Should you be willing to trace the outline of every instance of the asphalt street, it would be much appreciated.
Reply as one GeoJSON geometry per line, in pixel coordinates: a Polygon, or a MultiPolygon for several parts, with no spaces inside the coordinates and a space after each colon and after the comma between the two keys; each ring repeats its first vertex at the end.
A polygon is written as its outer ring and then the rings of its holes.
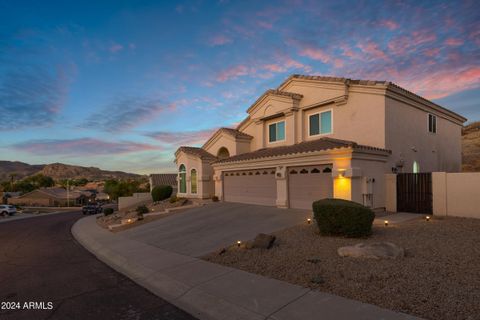
{"type": "Polygon", "coordinates": [[[14,221],[0,224],[0,319],[113,319],[172,319],[179,320],[195,318],[144,289],[100,261],[76,242],[69,230],[75,221],[83,216],[79,211],[14,221]]]}

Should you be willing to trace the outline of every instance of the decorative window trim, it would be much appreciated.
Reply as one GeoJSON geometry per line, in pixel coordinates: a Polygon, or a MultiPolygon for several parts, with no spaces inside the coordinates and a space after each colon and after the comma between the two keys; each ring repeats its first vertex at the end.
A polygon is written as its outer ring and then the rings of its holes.
{"type": "Polygon", "coordinates": [[[267,136],[267,140],[268,144],[273,144],[277,143],[284,142],[286,141],[287,131],[287,127],[285,119],[283,119],[281,120],[269,123],[267,127],[268,134],[267,136]],[[284,138],[281,140],[270,141],[270,126],[274,125],[275,124],[281,123],[283,122],[284,124],[284,138]]]}
{"type": "Polygon", "coordinates": [[[308,115],[307,123],[308,125],[308,136],[311,137],[325,136],[333,134],[334,130],[334,120],[333,109],[327,109],[325,110],[313,113],[308,115]],[[331,112],[331,128],[330,132],[326,133],[321,133],[321,126],[320,127],[321,121],[321,113],[331,112]],[[311,135],[310,132],[310,117],[314,116],[315,115],[319,115],[319,130],[320,132],[317,134],[311,135]]]}

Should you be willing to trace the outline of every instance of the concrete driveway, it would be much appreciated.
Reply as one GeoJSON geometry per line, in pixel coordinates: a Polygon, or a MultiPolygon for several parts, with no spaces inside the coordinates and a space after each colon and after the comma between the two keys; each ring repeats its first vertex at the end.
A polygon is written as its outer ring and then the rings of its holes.
{"type": "Polygon", "coordinates": [[[268,233],[279,230],[305,222],[307,217],[312,216],[310,211],[294,209],[281,209],[273,207],[233,203],[214,203],[201,207],[188,210],[120,233],[124,237],[146,243],[169,251],[191,256],[198,257],[214,251],[222,247],[230,245],[239,240],[245,241],[253,238],[259,233],[268,233]]]}

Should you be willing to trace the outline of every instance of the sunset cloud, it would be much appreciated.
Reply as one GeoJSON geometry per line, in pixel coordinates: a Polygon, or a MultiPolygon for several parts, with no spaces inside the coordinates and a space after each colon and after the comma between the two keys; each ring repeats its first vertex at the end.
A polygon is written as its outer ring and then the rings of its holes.
{"type": "Polygon", "coordinates": [[[159,99],[153,99],[130,97],[125,98],[118,98],[113,102],[105,106],[99,111],[89,116],[81,126],[87,128],[111,132],[119,132],[128,130],[136,127],[146,122],[152,121],[161,113],[165,111],[174,111],[176,106],[174,103],[168,103],[159,99]]]}
{"type": "Polygon", "coordinates": [[[154,146],[149,144],[123,141],[117,142],[106,141],[92,138],[79,138],[77,139],[64,140],[58,139],[31,140],[24,142],[18,143],[10,146],[16,150],[26,152],[36,155],[49,155],[90,156],[110,154],[121,154],[145,151],[160,150],[159,146],[154,146]]]}
{"type": "Polygon", "coordinates": [[[232,39],[224,35],[216,35],[209,40],[209,44],[212,46],[221,46],[230,43],[234,42],[233,41],[232,39]]]}
{"type": "Polygon", "coordinates": [[[210,129],[195,131],[173,132],[160,131],[158,132],[152,132],[145,135],[163,144],[178,146],[185,145],[203,145],[211,136],[217,129],[210,129]]]}

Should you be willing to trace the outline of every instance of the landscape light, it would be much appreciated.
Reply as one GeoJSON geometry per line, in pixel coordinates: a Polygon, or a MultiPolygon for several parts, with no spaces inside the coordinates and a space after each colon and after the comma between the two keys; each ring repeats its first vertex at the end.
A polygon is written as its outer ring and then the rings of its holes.
{"type": "Polygon", "coordinates": [[[426,220],[427,222],[430,221],[430,216],[426,216],[426,220]]]}
{"type": "Polygon", "coordinates": [[[385,226],[388,226],[389,222],[388,220],[385,220],[384,223],[385,226]]]}
{"type": "Polygon", "coordinates": [[[127,222],[130,223],[133,221],[130,219],[128,219],[127,222]]]}
{"type": "Polygon", "coordinates": [[[307,224],[311,224],[311,218],[307,218],[307,224]]]}
{"type": "Polygon", "coordinates": [[[240,247],[241,243],[241,242],[239,239],[237,242],[237,247],[240,247]]]}

